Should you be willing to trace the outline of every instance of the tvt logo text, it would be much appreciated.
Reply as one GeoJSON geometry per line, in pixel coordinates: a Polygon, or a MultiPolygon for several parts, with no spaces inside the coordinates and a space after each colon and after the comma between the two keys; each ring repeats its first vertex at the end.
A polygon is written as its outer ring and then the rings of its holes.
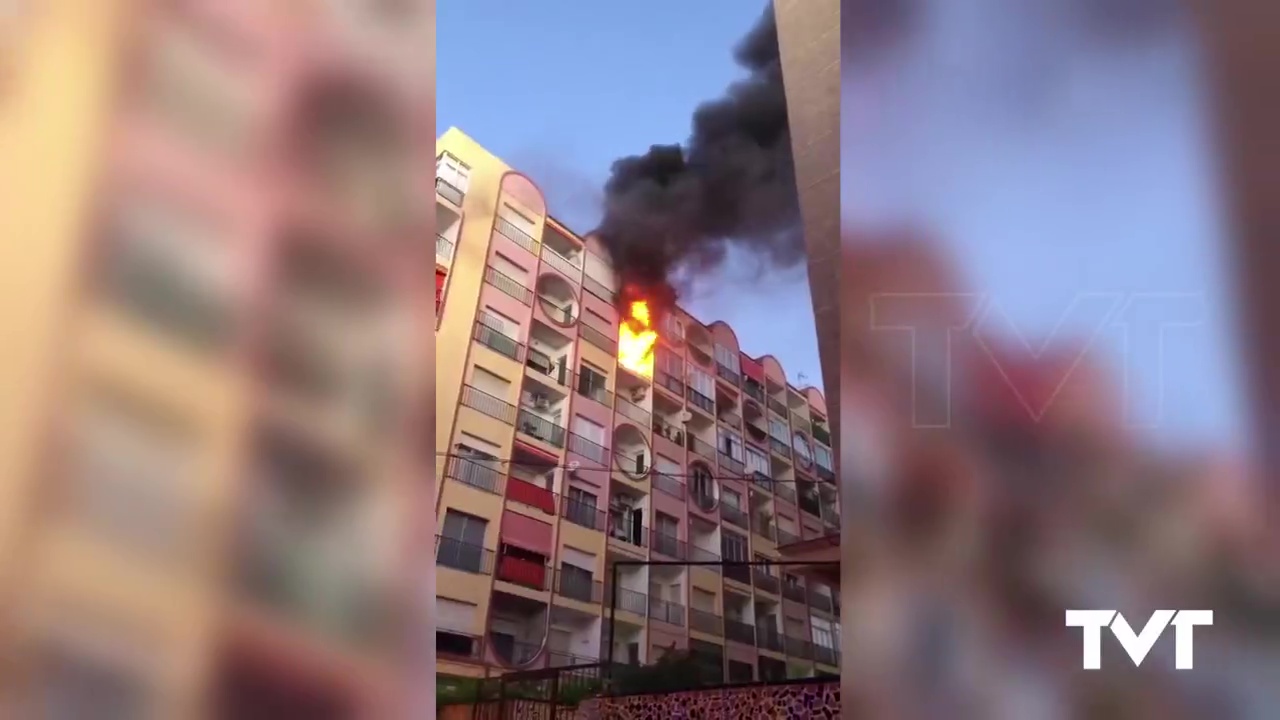
{"type": "Polygon", "coordinates": [[[1156,610],[1140,633],[1135,633],[1123,615],[1114,610],[1066,610],[1066,626],[1083,628],[1083,670],[1100,670],[1101,656],[1101,629],[1108,626],[1131,658],[1135,666],[1139,666],[1169,624],[1175,625],[1175,667],[1180,670],[1193,668],[1193,634],[1195,626],[1211,626],[1213,622],[1213,610],[1156,610]]]}

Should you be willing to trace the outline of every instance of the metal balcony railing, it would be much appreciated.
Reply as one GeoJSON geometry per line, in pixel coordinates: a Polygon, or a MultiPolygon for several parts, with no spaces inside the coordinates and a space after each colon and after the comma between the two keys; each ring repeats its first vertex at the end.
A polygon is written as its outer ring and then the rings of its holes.
{"type": "Polygon", "coordinates": [[[788,460],[788,462],[791,458],[791,449],[788,444],[778,439],[771,436],[769,441],[772,452],[788,460]]]}
{"type": "Polygon", "coordinates": [[[751,585],[751,573],[750,566],[746,565],[725,565],[723,568],[723,573],[726,578],[736,581],[745,585],[751,585]]]}
{"type": "Polygon", "coordinates": [[[685,433],[687,449],[692,452],[711,462],[715,460],[718,455],[714,446],[702,440],[690,433],[685,433]]]}
{"type": "Polygon", "coordinates": [[[757,646],[763,649],[771,650],[779,653],[784,652],[784,646],[782,636],[776,628],[768,626],[761,626],[757,625],[756,632],[757,646]]]}
{"type": "Polygon", "coordinates": [[[742,529],[749,529],[749,524],[747,516],[745,512],[738,508],[730,505],[721,504],[721,517],[728,523],[742,529]]]}
{"type": "Polygon", "coordinates": [[[804,586],[788,582],[784,582],[782,586],[782,593],[785,598],[792,601],[803,604],[807,603],[807,594],[804,586]]]}
{"type": "Polygon", "coordinates": [[[819,478],[827,482],[835,483],[835,474],[833,470],[816,464],[816,472],[819,478]]]}
{"type": "Polygon", "coordinates": [[[838,527],[840,521],[839,514],[834,508],[829,505],[824,504],[821,508],[821,517],[826,525],[836,527],[838,527]]]}
{"type": "Polygon", "coordinates": [[[541,309],[548,319],[557,325],[566,327],[572,324],[575,319],[574,311],[572,306],[563,304],[561,301],[547,294],[539,294],[538,297],[541,309]]]}
{"type": "Polygon", "coordinates": [[[757,402],[764,403],[766,400],[763,386],[755,379],[747,377],[744,382],[743,389],[747,396],[756,400],[757,402]]]}
{"type": "Polygon", "coordinates": [[[497,494],[501,479],[500,462],[495,458],[471,457],[454,456],[450,458],[446,467],[446,477],[459,481],[476,488],[490,493],[497,494]]]}
{"type": "Polygon", "coordinates": [[[566,573],[559,569],[556,573],[556,593],[561,596],[588,603],[601,603],[603,598],[603,582],[586,577],[579,573],[566,573]]]}
{"type": "Polygon", "coordinates": [[[606,448],[575,433],[570,432],[568,435],[568,449],[572,452],[587,458],[599,464],[604,465],[608,463],[608,452],[606,448]]]}
{"type": "Polygon", "coordinates": [[[517,227],[505,218],[499,217],[495,223],[495,231],[507,238],[519,246],[531,252],[535,252],[536,244],[535,240],[531,235],[517,227]]]}
{"type": "MultiPolygon", "coordinates": [[[[648,608],[648,600],[645,594],[625,588],[618,587],[616,591],[616,608],[643,616],[647,614],[648,608]]],[[[610,586],[606,586],[605,593],[605,605],[609,606],[611,602],[611,595],[610,586]]]]}
{"type": "Polygon", "coordinates": [[[719,455],[719,467],[723,472],[740,478],[744,473],[745,469],[744,463],[728,454],[721,452],[719,455]]]}
{"type": "Polygon", "coordinates": [[[566,385],[571,377],[571,373],[567,365],[567,360],[564,356],[555,360],[540,351],[530,348],[525,361],[525,366],[544,376],[556,384],[562,386],[566,385]]]}
{"type": "Polygon", "coordinates": [[[690,405],[697,407],[708,413],[714,415],[715,409],[715,404],[713,399],[703,394],[690,386],[686,388],[686,396],[690,405]]]}
{"type": "Polygon", "coordinates": [[[661,599],[651,594],[649,598],[649,617],[669,624],[683,626],[685,622],[685,606],[661,599]]]}
{"type": "Polygon", "coordinates": [[[659,369],[655,374],[655,382],[673,393],[682,397],[685,395],[685,385],[682,379],[676,375],[659,369]]]}
{"type": "Polygon", "coordinates": [[[793,504],[797,503],[797,496],[794,486],[788,482],[777,482],[775,485],[775,492],[780,498],[793,504]]]}
{"type": "Polygon", "coordinates": [[[753,568],[752,577],[754,586],[759,590],[777,595],[780,591],[780,583],[778,578],[758,566],[753,568]]]}
{"type": "Polygon", "coordinates": [[[742,378],[740,373],[718,362],[716,364],[717,375],[735,387],[741,386],[742,378]]]}
{"type": "Polygon", "coordinates": [[[829,430],[824,426],[820,425],[815,422],[812,426],[812,434],[814,438],[829,448],[831,445],[831,436],[829,430]]]}
{"type": "Polygon", "coordinates": [[[516,640],[509,635],[490,633],[490,644],[496,656],[506,665],[510,667],[521,667],[529,664],[536,659],[542,648],[539,644],[516,640]]]}
{"type": "Polygon", "coordinates": [[[800,538],[793,533],[779,528],[776,532],[777,543],[780,547],[799,542],[800,538]]]}
{"type": "Polygon", "coordinates": [[[773,397],[769,397],[767,403],[770,409],[780,418],[784,418],[788,417],[789,413],[785,403],[773,397]]]}
{"type": "Polygon", "coordinates": [[[583,397],[588,398],[608,407],[613,407],[613,394],[603,386],[604,378],[596,374],[578,373],[574,385],[576,393],[583,397]]]}
{"type": "Polygon", "coordinates": [[[758,470],[751,472],[750,478],[756,486],[768,492],[774,492],[774,483],[771,477],[767,474],[758,470]]]}
{"type": "Polygon", "coordinates": [[[584,275],[583,280],[583,288],[598,298],[609,302],[613,302],[615,293],[604,284],[589,275],[584,275]]]}
{"type": "Polygon", "coordinates": [[[546,513],[554,515],[556,510],[556,494],[549,490],[517,477],[512,476],[508,478],[505,497],[509,500],[536,508],[546,513]]]}
{"type": "Polygon", "coordinates": [[[517,417],[517,410],[515,406],[497,397],[490,395],[467,384],[463,389],[461,395],[461,404],[510,425],[514,425],[517,417]]]}
{"type": "Polygon", "coordinates": [[[498,556],[495,575],[498,579],[535,590],[548,590],[551,570],[544,562],[538,562],[508,555],[498,556]]]}
{"type": "MultiPolygon", "coordinates": [[[[688,547],[688,560],[692,562],[709,563],[718,563],[721,559],[719,555],[715,553],[690,544],[688,547]]],[[[714,572],[719,573],[721,567],[714,565],[706,565],[705,568],[714,572]]]]}
{"type": "Polygon", "coordinates": [[[453,257],[454,245],[452,241],[440,234],[437,234],[436,243],[436,258],[447,264],[453,257]]]}
{"type": "Polygon", "coordinates": [[[436,193],[454,205],[461,205],[465,195],[463,191],[443,178],[436,177],[436,193]]]}
{"type": "Polygon", "coordinates": [[[441,566],[472,573],[488,575],[492,573],[495,553],[491,550],[456,539],[438,535],[436,535],[436,563],[441,566]]]}
{"type": "Polygon", "coordinates": [[[485,268],[484,278],[486,283],[527,306],[531,307],[533,303],[534,293],[532,289],[526,286],[519,281],[504,274],[491,266],[485,268]]]}
{"type": "Polygon", "coordinates": [[[587,528],[604,532],[607,526],[607,514],[596,506],[572,500],[567,497],[561,497],[561,516],[569,522],[587,528]]]}
{"type": "Polygon", "coordinates": [[[518,362],[523,361],[524,345],[514,338],[507,335],[489,323],[483,317],[475,323],[473,337],[476,341],[502,355],[518,362]]]}
{"type": "Polygon", "coordinates": [[[595,665],[600,664],[600,659],[592,657],[578,655],[562,651],[552,650],[548,650],[547,655],[548,665],[553,668],[572,667],[595,665]]]}
{"type": "Polygon", "coordinates": [[[517,426],[520,432],[559,448],[564,448],[566,437],[565,428],[537,415],[525,408],[521,408],[519,412],[517,426]]]}
{"type": "Polygon", "coordinates": [[[586,323],[580,323],[579,328],[582,339],[613,356],[617,351],[617,343],[616,339],[612,339],[606,334],[586,323]]]}
{"type": "Polygon", "coordinates": [[[834,648],[828,647],[821,645],[813,645],[813,658],[816,662],[833,667],[839,667],[839,651],[834,648]]]}
{"type": "Polygon", "coordinates": [[[814,517],[821,517],[820,501],[817,496],[808,492],[802,491],[799,495],[799,505],[800,509],[814,517]]]}
{"type": "Polygon", "coordinates": [[[784,647],[785,653],[789,656],[807,660],[812,660],[814,655],[812,642],[804,638],[796,637],[789,635],[784,635],[784,647]]]}
{"type": "Polygon", "coordinates": [[[725,634],[726,639],[750,645],[756,645],[756,639],[755,628],[751,625],[747,623],[730,619],[724,619],[725,634]]]}
{"type": "Polygon", "coordinates": [[[638,547],[647,548],[649,544],[649,529],[631,522],[626,516],[610,512],[608,537],[638,547]]]}
{"type": "Polygon", "coordinates": [[[793,412],[791,415],[791,422],[793,430],[799,431],[811,436],[811,427],[809,421],[802,417],[798,414],[793,412]]]}
{"type": "Polygon", "coordinates": [[[543,261],[550,266],[575,281],[579,281],[582,277],[582,267],[569,259],[561,255],[550,247],[544,244],[540,254],[543,261]]]}
{"type": "Polygon", "coordinates": [[[752,531],[758,535],[776,543],[777,538],[776,533],[776,526],[771,517],[760,513],[757,513],[752,516],[752,531]]]}
{"type": "Polygon", "coordinates": [[[810,607],[830,614],[834,609],[831,597],[823,593],[815,592],[810,592],[808,597],[810,607]]]}
{"type": "Polygon", "coordinates": [[[685,485],[671,475],[655,470],[652,474],[652,482],[655,489],[673,497],[683,500],[685,497],[685,485]]]}
{"type": "Polygon", "coordinates": [[[641,427],[646,429],[650,427],[652,417],[650,413],[637,405],[626,399],[619,396],[616,401],[616,407],[619,413],[636,423],[641,427]]]}
{"type": "Polygon", "coordinates": [[[654,532],[652,536],[653,543],[651,548],[654,552],[659,553],[678,560],[684,560],[688,554],[687,545],[684,541],[679,540],[678,537],[664,533],[654,532]]]}
{"type": "Polygon", "coordinates": [[[633,480],[642,480],[650,469],[649,458],[644,450],[629,451],[619,448],[615,453],[618,468],[624,472],[633,480]]]}
{"type": "Polygon", "coordinates": [[[712,612],[695,609],[689,609],[689,616],[690,628],[704,633],[719,636],[724,636],[724,619],[712,612]]]}

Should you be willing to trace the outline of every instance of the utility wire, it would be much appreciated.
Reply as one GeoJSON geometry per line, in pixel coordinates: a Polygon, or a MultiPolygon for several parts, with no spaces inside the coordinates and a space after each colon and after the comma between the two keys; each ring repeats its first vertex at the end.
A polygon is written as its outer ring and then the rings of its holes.
{"type": "MultiPolygon", "coordinates": [[[[444,458],[466,460],[482,466],[488,463],[506,464],[546,470],[553,469],[562,469],[572,471],[585,470],[606,473],[627,471],[609,467],[589,467],[582,463],[550,464],[516,461],[511,459],[491,458],[452,452],[442,452],[436,451],[435,456],[444,458]]],[[[657,472],[668,477],[679,478],[708,477],[712,480],[738,482],[749,484],[762,484],[756,480],[731,475],[699,474],[683,472],[679,473],[657,471],[651,465],[645,473],[657,472]]],[[[822,480],[811,481],[803,480],[781,480],[769,478],[763,484],[776,485],[789,485],[801,482],[811,482],[816,487],[825,482],[834,485],[834,483],[822,480]]]]}

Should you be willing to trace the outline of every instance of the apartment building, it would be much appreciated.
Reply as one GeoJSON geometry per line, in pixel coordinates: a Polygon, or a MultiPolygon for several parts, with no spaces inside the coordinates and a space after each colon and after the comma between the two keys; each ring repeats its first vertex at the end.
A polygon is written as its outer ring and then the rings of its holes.
{"type": "Polygon", "coordinates": [[[0,266],[0,316],[7,334],[0,376],[0,710],[4,717],[392,717],[407,632],[389,623],[398,616],[428,618],[431,607],[405,590],[408,559],[430,547],[412,548],[416,508],[431,508],[422,480],[431,471],[414,450],[414,417],[423,417],[430,318],[425,238],[431,222],[431,99],[415,95],[426,83],[413,62],[432,18],[415,15],[416,3],[51,0],[24,5],[18,57],[5,57],[0,93],[0,233],[10,251],[0,266]]]}
{"type": "Polygon", "coordinates": [[[646,663],[673,649],[690,650],[733,682],[839,673],[839,590],[778,566],[685,565],[689,562],[778,560],[779,547],[839,534],[837,486],[826,405],[818,389],[792,387],[775,357],[751,358],[741,351],[732,328],[721,322],[706,325],[680,309],[660,320],[654,356],[643,363],[620,364],[615,278],[594,240],[580,237],[549,216],[539,187],[455,128],[437,139],[436,220],[437,325],[435,462],[437,474],[436,619],[437,667],[440,674],[481,677],[505,672],[613,660],[646,663]],[[605,622],[610,603],[617,607],[614,627],[605,622]]]}

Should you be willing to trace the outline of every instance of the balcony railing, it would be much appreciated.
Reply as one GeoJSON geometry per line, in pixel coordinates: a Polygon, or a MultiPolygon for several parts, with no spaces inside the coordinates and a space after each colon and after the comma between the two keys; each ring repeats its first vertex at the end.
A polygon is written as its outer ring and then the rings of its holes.
{"type": "Polygon", "coordinates": [[[570,432],[568,435],[568,449],[572,452],[587,458],[599,464],[604,465],[608,463],[608,452],[606,448],[575,433],[570,432]]]}
{"type": "Polygon", "coordinates": [[[834,609],[831,597],[823,593],[815,592],[810,592],[808,598],[810,607],[823,612],[831,613],[834,609]]]}
{"type": "Polygon", "coordinates": [[[685,433],[687,449],[708,461],[714,461],[717,456],[716,450],[714,446],[702,440],[690,433],[685,433]]]}
{"type": "Polygon", "coordinates": [[[748,397],[755,399],[758,402],[762,403],[766,402],[764,389],[759,382],[749,377],[745,379],[743,388],[748,397]]]}
{"type": "Polygon", "coordinates": [[[446,469],[446,477],[459,481],[476,488],[494,494],[498,494],[498,489],[501,479],[498,460],[490,458],[454,456],[449,459],[446,469]]]}
{"type": "Polygon", "coordinates": [[[565,305],[552,296],[545,294],[539,294],[538,297],[542,311],[553,323],[565,327],[571,325],[575,319],[574,310],[572,305],[565,305]]]}
{"type": "Polygon", "coordinates": [[[808,421],[796,413],[791,413],[791,422],[793,430],[797,430],[806,434],[811,434],[811,427],[808,421]]]}
{"type": "Polygon", "coordinates": [[[650,468],[648,456],[644,450],[634,450],[630,451],[620,448],[615,453],[618,469],[622,470],[633,480],[641,480],[648,472],[650,468]]]}
{"type": "Polygon", "coordinates": [[[720,378],[725,380],[735,387],[741,386],[742,377],[740,373],[717,362],[717,374],[720,378]]]}
{"type": "Polygon", "coordinates": [[[517,426],[521,432],[558,448],[564,448],[566,437],[565,428],[537,415],[525,408],[520,408],[517,426]]]}
{"type": "Polygon", "coordinates": [[[580,323],[579,328],[582,339],[613,356],[617,351],[617,344],[616,339],[612,339],[606,334],[586,323],[580,323]]]}
{"type": "Polygon", "coordinates": [[[768,626],[761,626],[757,625],[756,632],[757,646],[763,649],[771,650],[779,653],[784,652],[784,646],[782,636],[776,628],[768,626]]]}
{"type": "Polygon", "coordinates": [[[718,419],[724,424],[736,431],[742,426],[742,416],[731,410],[722,410],[719,415],[718,419]]]}
{"type": "Polygon", "coordinates": [[[725,637],[727,639],[750,645],[756,645],[756,639],[755,628],[750,624],[730,619],[724,619],[725,637]]]}
{"type": "Polygon", "coordinates": [[[672,535],[658,532],[654,532],[652,536],[653,543],[652,548],[653,551],[678,560],[683,560],[688,555],[687,544],[676,537],[672,535]]]}
{"type": "Polygon", "coordinates": [[[813,659],[817,662],[826,665],[835,667],[839,667],[839,651],[834,648],[828,647],[821,645],[813,645],[813,659]]]}
{"type": "Polygon", "coordinates": [[[714,400],[691,387],[687,387],[686,391],[686,395],[690,405],[700,408],[709,414],[714,414],[714,400]]]}
{"type": "Polygon", "coordinates": [[[685,622],[685,606],[658,598],[650,594],[649,603],[649,617],[674,625],[684,626],[685,622]]]}
{"type": "Polygon", "coordinates": [[[615,293],[602,283],[588,275],[584,275],[583,280],[583,287],[598,298],[612,303],[614,298],[615,293]]]}
{"type": "Polygon", "coordinates": [[[839,514],[836,509],[824,503],[821,508],[821,517],[826,525],[830,527],[838,527],[840,521],[839,514]]]}
{"type": "Polygon", "coordinates": [[[812,424],[812,433],[813,437],[827,447],[831,447],[831,436],[829,430],[825,427],[816,423],[812,424]]]}
{"type": "Polygon", "coordinates": [[[613,405],[613,394],[603,386],[603,377],[579,373],[576,378],[574,386],[576,391],[580,396],[588,398],[608,407],[613,405]]]}
{"type": "Polygon", "coordinates": [[[778,578],[758,566],[753,568],[752,573],[753,584],[759,590],[773,594],[779,594],[780,590],[780,582],[778,578]]]}
{"type": "Polygon", "coordinates": [[[443,178],[436,178],[436,192],[452,204],[460,206],[465,196],[463,191],[443,178]]]}
{"type": "Polygon", "coordinates": [[[582,270],[581,266],[574,263],[569,259],[563,256],[548,246],[544,244],[541,250],[541,257],[544,262],[575,281],[578,281],[582,276],[582,270]]]}
{"type": "Polygon", "coordinates": [[[490,325],[483,318],[476,322],[473,334],[475,340],[498,353],[518,362],[523,360],[524,345],[517,340],[505,334],[500,330],[490,325]]]}
{"type": "Polygon", "coordinates": [[[539,644],[516,640],[509,635],[490,633],[490,643],[495,653],[504,664],[510,667],[519,667],[527,665],[536,658],[541,649],[539,644]]]}
{"type": "Polygon", "coordinates": [[[775,484],[775,493],[781,498],[793,504],[797,503],[797,496],[794,486],[788,482],[779,482],[775,484]]]}
{"type": "Polygon", "coordinates": [[[755,485],[764,490],[770,492],[774,492],[774,483],[771,477],[767,474],[758,470],[751,472],[751,479],[755,485]]]}
{"type": "Polygon", "coordinates": [[[770,447],[772,452],[789,460],[791,459],[791,449],[788,444],[774,437],[770,437],[770,447]]]}
{"type": "Polygon", "coordinates": [[[722,617],[711,612],[695,609],[689,609],[689,615],[690,629],[704,633],[719,636],[724,636],[724,621],[722,617]]]}
{"type": "Polygon", "coordinates": [[[590,665],[596,665],[600,663],[600,659],[595,657],[583,656],[561,651],[553,650],[548,650],[546,654],[549,667],[554,668],[559,668],[576,667],[590,665]]]}
{"type": "Polygon", "coordinates": [[[648,547],[649,541],[649,529],[632,522],[624,516],[610,512],[608,533],[609,537],[634,546],[644,548],[648,547]]]}
{"type": "Polygon", "coordinates": [[[721,517],[728,523],[743,529],[749,529],[749,524],[747,516],[741,509],[727,504],[721,504],[721,517]]]}
{"type": "Polygon", "coordinates": [[[531,252],[535,252],[536,241],[531,235],[517,227],[509,221],[504,218],[498,217],[495,223],[495,230],[502,235],[521,247],[531,252]]]}
{"type": "Polygon", "coordinates": [[[481,546],[467,543],[456,539],[437,535],[436,540],[436,562],[440,566],[477,574],[489,574],[493,572],[494,552],[481,546]]]}
{"type": "Polygon", "coordinates": [[[605,511],[593,505],[572,500],[567,497],[561,497],[561,515],[567,521],[583,527],[604,532],[607,526],[607,515],[605,511]]]}
{"type": "Polygon", "coordinates": [[[603,582],[585,577],[579,573],[566,573],[559,569],[556,573],[556,593],[561,596],[588,603],[601,603],[603,598],[603,582]]]}
{"type": "Polygon", "coordinates": [[[497,397],[490,395],[467,384],[463,388],[461,396],[461,405],[476,410],[488,416],[499,420],[509,425],[515,425],[517,416],[517,410],[515,406],[497,397]]]}
{"type": "Polygon", "coordinates": [[[821,517],[820,501],[817,496],[806,492],[801,492],[799,496],[799,505],[800,509],[814,517],[821,517]]]}
{"type": "Polygon", "coordinates": [[[675,394],[684,397],[685,393],[685,385],[682,379],[677,376],[662,370],[658,370],[655,374],[655,382],[675,394]]]}
{"type": "Polygon", "coordinates": [[[530,347],[525,362],[526,366],[549,379],[559,386],[566,386],[571,375],[565,358],[553,359],[549,356],[530,347]]]}
{"type": "Polygon", "coordinates": [[[555,495],[552,491],[516,477],[509,477],[506,488],[506,499],[531,506],[549,514],[555,515],[556,505],[555,495]]]}
{"type": "Polygon", "coordinates": [[[723,566],[723,573],[726,578],[747,585],[751,585],[751,571],[750,566],[738,564],[739,565],[727,565],[723,566]]]}
{"type": "Polygon", "coordinates": [[[498,556],[497,569],[495,575],[498,579],[535,590],[545,590],[550,589],[548,585],[550,570],[545,563],[529,560],[508,555],[498,556]]]}
{"type": "Polygon", "coordinates": [[[721,452],[719,455],[719,463],[720,469],[731,475],[740,477],[744,474],[745,468],[744,463],[728,454],[721,452]]]}
{"type": "Polygon", "coordinates": [[[835,481],[835,474],[833,470],[824,467],[820,465],[815,465],[817,475],[824,481],[834,483],[835,481]]]}
{"type": "Polygon", "coordinates": [[[800,538],[793,533],[779,528],[776,532],[777,542],[778,546],[784,546],[799,542],[800,538]]]}
{"type": "Polygon", "coordinates": [[[489,265],[486,269],[484,277],[486,283],[494,287],[505,294],[517,300],[523,304],[532,307],[534,295],[533,290],[515,279],[508,276],[489,265]]]}
{"type": "MultiPolygon", "coordinates": [[[[643,616],[647,614],[648,606],[647,596],[639,592],[620,587],[616,591],[616,608],[643,616]]],[[[610,586],[606,586],[605,593],[605,606],[611,605],[611,595],[610,586]]]]}
{"type": "Polygon", "coordinates": [[[771,517],[760,513],[757,513],[752,516],[752,531],[758,535],[772,541],[776,542],[776,526],[771,517]]]}
{"type": "Polygon", "coordinates": [[[697,484],[690,488],[690,498],[693,503],[693,505],[704,512],[710,512],[715,508],[716,500],[708,488],[699,487],[697,484]]]}
{"type": "Polygon", "coordinates": [[[635,404],[619,396],[616,402],[616,407],[621,414],[636,423],[641,427],[648,429],[651,425],[651,414],[647,411],[635,404]]]}
{"type": "MultiPolygon", "coordinates": [[[[719,555],[715,553],[690,544],[688,547],[688,560],[692,562],[711,563],[718,563],[721,559],[719,555]]],[[[721,568],[717,565],[708,565],[703,567],[714,572],[719,573],[721,568]]]]}
{"type": "Polygon", "coordinates": [[[652,483],[656,489],[670,496],[683,500],[685,497],[685,485],[674,477],[666,473],[655,470],[652,474],[652,483]]]}
{"type": "Polygon", "coordinates": [[[804,604],[807,602],[807,594],[804,586],[788,582],[784,582],[782,588],[782,593],[784,597],[792,601],[804,604]]]}
{"type": "Polygon", "coordinates": [[[813,643],[807,639],[796,637],[789,635],[784,635],[784,645],[785,653],[789,656],[808,660],[812,660],[814,655],[813,647],[813,643]]]}
{"type": "Polygon", "coordinates": [[[454,243],[442,235],[437,233],[436,246],[436,258],[446,263],[452,259],[454,248],[454,243]]]}
{"type": "Polygon", "coordinates": [[[767,402],[770,409],[781,418],[785,418],[789,415],[789,411],[784,403],[776,398],[770,397],[767,402]]]}

